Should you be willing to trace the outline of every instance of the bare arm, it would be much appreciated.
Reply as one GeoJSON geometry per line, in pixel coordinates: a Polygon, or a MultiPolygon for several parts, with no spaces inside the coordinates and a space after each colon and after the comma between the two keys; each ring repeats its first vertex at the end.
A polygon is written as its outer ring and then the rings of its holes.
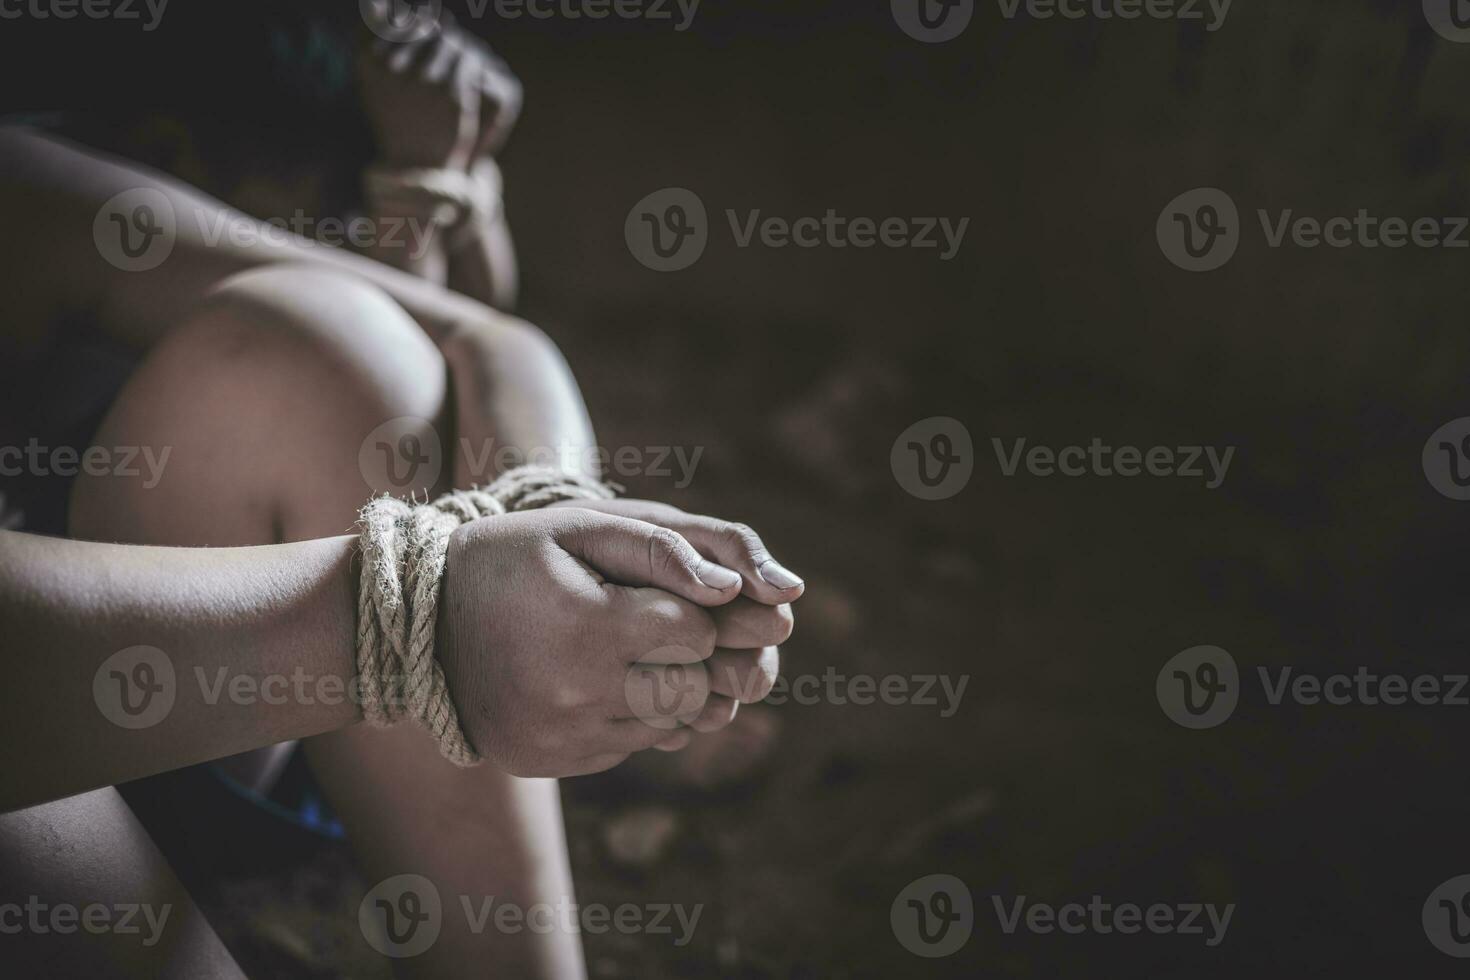
{"type": "Polygon", "coordinates": [[[440,284],[497,309],[508,310],[515,304],[519,276],[508,222],[499,201],[500,174],[493,155],[503,145],[519,113],[521,94],[519,82],[483,42],[458,28],[447,16],[439,33],[415,44],[371,43],[360,49],[357,66],[365,111],[374,128],[380,156],[378,164],[391,174],[421,169],[470,175],[490,205],[461,214],[452,230],[434,225],[435,202],[423,197],[414,204],[395,194],[383,200],[371,192],[371,180],[365,181],[367,209],[379,228],[406,221],[414,232],[405,240],[373,241],[363,253],[389,265],[440,284]]]}
{"type": "Polygon", "coordinates": [[[30,129],[0,128],[0,205],[16,232],[0,241],[0,257],[17,282],[25,282],[24,296],[7,295],[5,305],[21,303],[25,317],[6,316],[7,325],[22,343],[39,341],[39,334],[61,314],[90,314],[114,337],[139,349],[149,346],[211,287],[233,273],[272,263],[321,264],[365,278],[391,294],[437,343],[466,323],[511,334],[517,324],[478,302],[345,250],[323,247],[256,220],[169,177],[30,129]],[[103,206],[120,193],[140,190],[162,196],[172,214],[156,216],[175,230],[176,237],[169,256],[154,269],[127,272],[105,261],[93,236],[94,222],[103,206]]]}
{"type": "Polygon", "coordinates": [[[557,443],[580,447],[590,443],[591,426],[573,378],[556,348],[532,327],[469,298],[365,257],[288,235],[172,179],[34,131],[0,127],[0,214],[7,215],[17,233],[0,237],[0,265],[26,287],[0,295],[0,325],[22,349],[39,344],[46,329],[67,314],[85,316],[120,341],[146,349],[221,280],[240,271],[275,263],[319,264],[352,274],[383,289],[407,311],[442,351],[454,377],[457,447],[470,453],[457,452],[456,485],[487,481],[494,474],[472,461],[485,459],[485,448],[493,443],[542,447],[555,432],[557,443]],[[105,260],[93,235],[94,220],[113,196],[140,188],[165,200],[177,238],[165,261],[146,271],[124,271],[105,260]]]}
{"type": "Polygon", "coordinates": [[[197,549],[126,546],[54,539],[0,531],[0,623],[9,692],[0,715],[0,741],[9,747],[0,793],[1,812],[279,742],[336,729],[360,720],[361,710],[345,692],[354,672],[353,537],[248,548],[197,549]]]}

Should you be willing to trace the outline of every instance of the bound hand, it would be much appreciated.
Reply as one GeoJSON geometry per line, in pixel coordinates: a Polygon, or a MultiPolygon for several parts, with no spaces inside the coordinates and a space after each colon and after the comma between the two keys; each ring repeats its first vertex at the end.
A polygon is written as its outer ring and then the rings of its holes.
{"type": "MultiPolygon", "coordinates": [[[[584,509],[551,508],[475,521],[458,528],[449,541],[435,647],[465,735],[479,754],[517,776],[572,776],[611,768],[633,752],[688,737],[680,728],[649,724],[646,709],[630,696],[632,668],[674,671],[712,658],[719,629],[710,611],[731,604],[741,593],[741,575],[705,559],[678,533],[643,521],[584,509]]],[[[676,726],[693,722],[705,708],[705,698],[678,689],[676,726]]]]}

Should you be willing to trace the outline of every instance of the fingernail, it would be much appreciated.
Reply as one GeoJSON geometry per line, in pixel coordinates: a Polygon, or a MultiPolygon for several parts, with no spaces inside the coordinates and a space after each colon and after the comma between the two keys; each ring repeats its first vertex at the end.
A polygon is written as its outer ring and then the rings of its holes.
{"type": "Polygon", "coordinates": [[[741,584],[742,579],[738,572],[710,562],[704,561],[699,566],[696,574],[700,581],[707,586],[722,591],[741,584]]]}
{"type": "Polygon", "coordinates": [[[782,590],[796,587],[803,584],[803,580],[771,558],[757,568],[758,573],[763,580],[775,587],[782,590]]]}

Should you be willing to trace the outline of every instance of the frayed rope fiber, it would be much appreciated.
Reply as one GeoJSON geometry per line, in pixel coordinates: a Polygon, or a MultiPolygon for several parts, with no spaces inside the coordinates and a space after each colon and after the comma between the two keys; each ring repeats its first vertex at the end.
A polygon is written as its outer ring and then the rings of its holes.
{"type": "Polygon", "coordinates": [[[506,472],[486,488],[449,492],[431,503],[418,504],[386,496],[371,500],[360,512],[361,573],[357,612],[356,665],[366,721],[382,728],[410,716],[422,724],[439,743],[442,754],[459,767],[476,764],[480,757],[463,732],[441,668],[433,653],[439,591],[449,539],[456,528],[476,519],[529,510],[572,499],[612,499],[614,490],[600,481],[543,466],[523,466],[506,472]]]}

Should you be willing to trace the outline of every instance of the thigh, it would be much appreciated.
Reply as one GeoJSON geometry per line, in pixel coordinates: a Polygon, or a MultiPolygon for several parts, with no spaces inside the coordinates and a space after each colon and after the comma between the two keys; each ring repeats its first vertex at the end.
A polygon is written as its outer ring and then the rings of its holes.
{"type": "MultiPolygon", "coordinates": [[[[278,269],[245,274],[230,281],[163,341],[125,388],[98,435],[99,443],[152,446],[156,458],[169,449],[169,461],[151,487],[84,476],[72,496],[72,531],[78,536],[177,546],[261,544],[349,532],[359,507],[374,493],[438,493],[450,475],[447,373],[443,359],[405,312],[372,286],[313,270],[278,269]],[[402,467],[437,444],[442,449],[414,487],[401,486],[402,467]],[[403,445],[420,449],[385,459],[403,445]]],[[[556,782],[517,779],[488,766],[460,770],[444,760],[429,735],[406,723],[385,731],[362,725],[309,741],[311,765],[346,828],[370,881],[411,870],[435,881],[451,909],[459,910],[458,896],[503,896],[522,904],[571,902],[573,894],[556,782]]],[[[450,916],[434,949],[399,966],[431,976],[484,976],[489,969],[516,976],[573,977],[584,975],[577,937],[571,933],[506,935],[470,932],[462,916],[450,916]]],[[[259,766],[238,766],[252,779],[259,766]]]]}
{"type": "Polygon", "coordinates": [[[586,976],[579,936],[565,929],[500,931],[491,924],[477,928],[465,908],[480,910],[488,900],[526,910],[539,906],[563,909],[576,903],[557,780],[516,778],[489,765],[459,769],[441,757],[437,744],[420,727],[405,724],[381,730],[363,724],[306,740],[307,759],[343,821],[369,887],[405,872],[423,877],[437,891],[444,911],[441,930],[431,949],[398,965],[402,977],[504,977],[574,979],[586,976]]]}
{"type": "Polygon", "coordinates": [[[151,544],[230,546],[268,543],[348,532],[362,503],[375,493],[434,492],[444,487],[443,443],[447,440],[448,396],[447,369],[438,351],[411,318],[381,290],[351,276],[294,266],[248,272],[228,279],[157,345],[125,386],[95,439],[96,445],[126,447],[135,455],[138,477],[82,474],[73,490],[69,525],[73,536],[151,544]],[[412,447],[410,459],[396,459],[401,447],[412,447]],[[383,460],[375,440],[396,457],[383,460]]]}
{"type": "MultiPolygon", "coordinates": [[[[127,381],[92,442],[98,447],[115,447],[134,458],[133,473],[81,473],[73,489],[68,530],[76,537],[143,544],[183,546],[246,546],[349,532],[359,507],[375,492],[437,492],[444,484],[434,465],[407,471],[387,464],[413,461],[381,458],[376,440],[397,454],[399,442],[430,449],[440,443],[447,411],[447,372],[441,356],[416,323],[380,289],[348,275],[304,267],[284,266],[243,273],[226,279],[169,331],[127,381]],[[393,477],[409,471],[417,480],[395,487],[393,477]]],[[[250,789],[267,792],[289,759],[290,743],[220,761],[230,777],[250,789]]]]}
{"type": "Polygon", "coordinates": [[[244,976],[141,825],[113,787],[0,815],[0,957],[8,975],[43,977],[127,977],[190,980],[244,976]]]}

